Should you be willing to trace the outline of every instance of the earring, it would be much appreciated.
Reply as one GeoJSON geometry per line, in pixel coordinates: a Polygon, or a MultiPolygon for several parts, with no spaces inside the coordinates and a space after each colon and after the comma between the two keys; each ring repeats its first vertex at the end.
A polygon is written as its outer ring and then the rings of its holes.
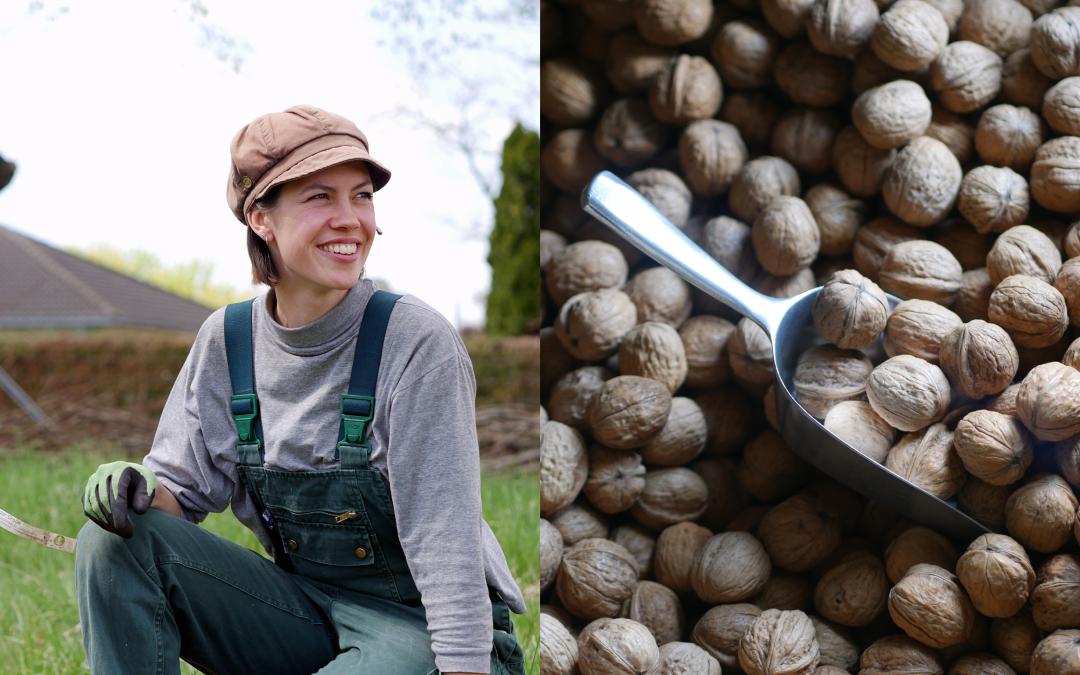
{"type": "Polygon", "coordinates": [[[269,234],[263,234],[262,237],[265,240],[263,241],[268,241],[269,239],[269,234]]]}

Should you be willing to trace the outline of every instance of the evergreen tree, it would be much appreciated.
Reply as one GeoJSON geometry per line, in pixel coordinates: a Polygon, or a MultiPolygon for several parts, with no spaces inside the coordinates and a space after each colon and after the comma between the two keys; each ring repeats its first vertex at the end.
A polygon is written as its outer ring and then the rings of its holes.
{"type": "Polygon", "coordinates": [[[503,183],[500,193],[495,200],[495,224],[491,234],[488,261],[492,269],[492,283],[486,309],[486,332],[490,335],[520,335],[533,326],[539,326],[540,309],[539,234],[540,224],[539,201],[540,153],[539,134],[523,128],[519,123],[504,143],[502,167],[503,183]]]}

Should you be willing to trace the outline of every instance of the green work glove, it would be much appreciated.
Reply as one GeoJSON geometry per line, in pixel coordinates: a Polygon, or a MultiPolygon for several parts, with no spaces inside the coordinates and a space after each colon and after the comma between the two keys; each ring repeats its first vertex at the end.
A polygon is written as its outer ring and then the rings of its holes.
{"type": "Polygon", "coordinates": [[[88,518],[104,529],[126,538],[131,538],[135,532],[128,516],[128,507],[137,514],[144,514],[149,509],[157,489],[157,478],[149,469],[134,463],[119,461],[101,465],[88,481],[82,496],[83,509],[88,518]]]}

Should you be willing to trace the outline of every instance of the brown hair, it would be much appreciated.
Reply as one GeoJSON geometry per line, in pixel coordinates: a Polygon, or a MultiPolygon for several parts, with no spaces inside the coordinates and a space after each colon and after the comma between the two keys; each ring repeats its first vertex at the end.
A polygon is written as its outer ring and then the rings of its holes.
{"type": "MultiPolygon", "coordinates": [[[[247,247],[252,266],[252,275],[253,283],[275,286],[280,279],[267,242],[260,238],[249,225],[247,233],[247,247]]],[[[265,195],[254,202],[252,208],[264,213],[272,211],[277,205],[280,199],[282,183],[271,188],[265,195]]]]}

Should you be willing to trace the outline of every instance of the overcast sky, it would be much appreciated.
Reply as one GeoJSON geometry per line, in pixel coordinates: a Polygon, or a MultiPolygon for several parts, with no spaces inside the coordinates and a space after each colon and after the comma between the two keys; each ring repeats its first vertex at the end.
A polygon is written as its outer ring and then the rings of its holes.
{"type": "MultiPolygon", "coordinates": [[[[474,234],[477,227],[490,228],[494,209],[461,156],[396,112],[402,108],[421,110],[430,117],[452,121],[457,113],[450,95],[415,85],[405,60],[377,42],[390,38],[386,26],[369,18],[368,0],[287,2],[202,0],[209,11],[199,18],[185,0],[72,0],[65,2],[0,2],[0,62],[4,63],[4,102],[0,109],[0,154],[19,165],[13,182],[0,193],[0,224],[61,248],[106,243],[124,250],[145,249],[171,264],[206,258],[215,264],[214,280],[247,289],[251,279],[243,226],[230,214],[225,198],[229,142],[241,126],[260,115],[304,103],[350,117],[369,138],[372,155],[393,171],[392,180],[376,197],[376,218],[385,235],[377,238],[367,265],[370,276],[387,280],[395,291],[413,293],[454,321],[458,311],[464,325],[480,325],[490,277],[487,240],[474,234]],[[216,55],[201,26],[213,26],[251,48],[239,72],[216,55]]],[[[481,131],[497,143],[513,129],[513,118],[490,119],[481,131]]],[[[538,106],[530,102],[522,116],[533,129],[539,124],[538,106]]],[[[497,171],[498,157],[484,158],[486,170],[497,171]]],[[[494,88],[516,97],[512,86],[494,88]]]]}

